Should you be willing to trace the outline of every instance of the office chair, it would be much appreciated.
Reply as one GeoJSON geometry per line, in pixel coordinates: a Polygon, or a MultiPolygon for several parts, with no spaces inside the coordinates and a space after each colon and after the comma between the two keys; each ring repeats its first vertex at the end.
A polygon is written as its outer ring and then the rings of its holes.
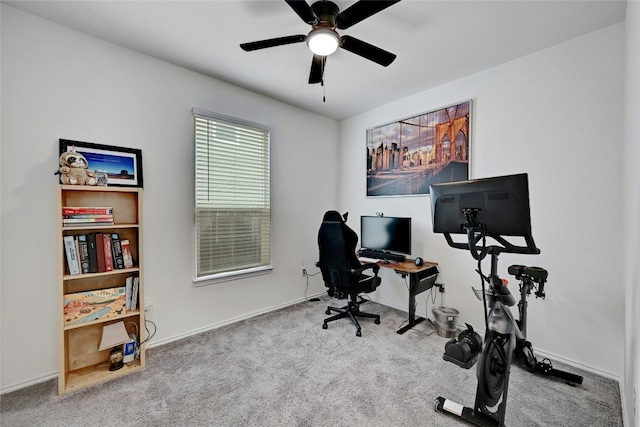
{"type": "Polygon", "coordinates": [[[359,294],[373,292],[379,285],[382,279],[377,275],[380,268],[376,263],[361,264],[356,255],[356,247],[358,240],[357,234],[347,226],[342,216],[337,211],[326,211],[318,234],[319,256],[319,261],[315,264],[320,268],[325,285],[329,288],[329,295],[338,295],[343,292],[347,295],[348,305],[341,308],[329,306],[326,311],[327,316],[335,311],[337,314],[324,320],[322,328],[327,330],[328,322],[349,317],[357,329],[356,336],[361,336],[361,327],[356,317],[373,318],[376,324],[380,324],[380,316],[360,311],[360,304],[367,301],[361,297],[359,299],[359,294]],[[373,271],[373,276],[364,274],[368,269],[373,271]]]}

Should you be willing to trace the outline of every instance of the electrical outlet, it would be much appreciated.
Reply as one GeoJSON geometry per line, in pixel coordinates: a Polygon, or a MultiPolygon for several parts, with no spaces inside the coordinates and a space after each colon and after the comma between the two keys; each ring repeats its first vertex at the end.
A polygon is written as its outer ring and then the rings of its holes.
{"type": "Polygon", "coordinates": [[[306,267],[301,267],[301,277],[306,277],[308,273],[307,272],[306,267]]]}
{"type": "Polygon", "coordinates": [[[153,312],[153,305],[148,303],[148,302],[145,298],[145,319],[150,320],[151,320],[153,312]]]}

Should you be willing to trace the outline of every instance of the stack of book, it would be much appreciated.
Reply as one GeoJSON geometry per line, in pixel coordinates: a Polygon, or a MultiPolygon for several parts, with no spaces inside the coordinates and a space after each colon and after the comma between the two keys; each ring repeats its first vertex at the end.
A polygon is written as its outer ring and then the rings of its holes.
{"type": "Polygon", "coordinates": [[[129,240],[124,239],[120,239],[119,233],[113,233],[95,233],[72,235],[67,235],[63,237],[63,241],[69,274],[72,275],[105,272],[117,269],[133,268],[133,258],[129,240]]]}
{"type": "Polygon", "coordinates": [[[63,227],[83,227],[101,225],[114,225],[113,208],[111,207],[62,207],[62,221],[63,227]]]}

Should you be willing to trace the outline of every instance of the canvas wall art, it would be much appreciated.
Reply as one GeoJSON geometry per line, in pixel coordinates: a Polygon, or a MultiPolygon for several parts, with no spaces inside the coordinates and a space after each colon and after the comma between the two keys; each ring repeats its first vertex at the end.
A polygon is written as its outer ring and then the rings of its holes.
{"type": "Polygon", "coordinates": [[[466,180],[471,176],[469,172],[471,99],[457,104],[366,130],[367,168],[367,196],[396,196],[425,195],[429,194],[429,184],[466,180]]]}

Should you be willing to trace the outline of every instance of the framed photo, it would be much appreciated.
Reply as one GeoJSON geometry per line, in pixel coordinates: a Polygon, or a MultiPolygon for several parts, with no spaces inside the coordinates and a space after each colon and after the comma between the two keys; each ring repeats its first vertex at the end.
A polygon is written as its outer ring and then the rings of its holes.
{"type": "Polygon", "coordinates": [[[367,172],[367,196],[394,196],[429,195],[429,184],[466,180],[471,176],[469,172],[471,99],[460,103],[366,130],[367,172]]]}
{"type": "Polygon", "coordinates": [[[143,187],[142,162],[142,157],[141,150],[85,142],[60,139],[59,144],[60,155],[65,152],[70,151],[74,148],[78,152],[85,156],[88,163],[88,169],[94,172],[98,171],[96,175],[103,176],[106,174],[106,185],[111,186],[120,186],[143,187]]]}

